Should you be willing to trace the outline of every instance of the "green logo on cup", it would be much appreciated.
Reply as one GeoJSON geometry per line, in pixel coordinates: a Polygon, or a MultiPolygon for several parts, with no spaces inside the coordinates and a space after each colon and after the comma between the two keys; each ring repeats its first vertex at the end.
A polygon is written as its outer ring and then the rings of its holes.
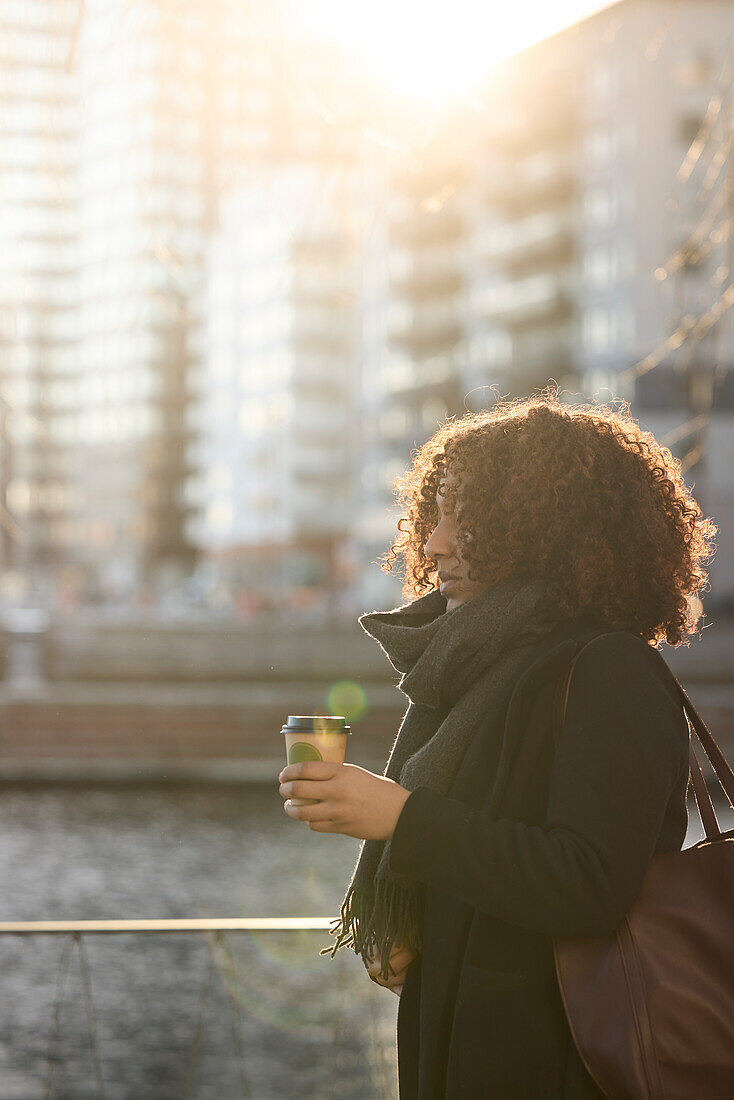
{"type": "Polygon", "coordinates": [[[324,759],[316,746],[306,742],[296,742],[291,745],[288,755],[288,763],[291,764],[304,761],[319,760],[324,759]]]}

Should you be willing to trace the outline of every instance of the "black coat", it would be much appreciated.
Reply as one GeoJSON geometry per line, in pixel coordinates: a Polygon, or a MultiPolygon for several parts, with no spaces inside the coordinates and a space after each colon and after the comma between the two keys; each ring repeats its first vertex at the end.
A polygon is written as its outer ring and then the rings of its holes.
{"type": "Polygon", "coordinates": [[[402,809],[391,843],[391,868],[424,886],[423,953],[409,967],[400,999],[397,1032],[400,1100],[600,1100],[603,1096],[581,1062],[570,1035],[555,976],[551,936],[601,936],[614,930],[635,899],[653,854],[682,848],[687,831],[688,725],[668,666],[660,653],[631,632],[618,631],[597,639],[587,648],[575,666],[558,753],[554,750],[552,720],[559,686],[592,622],[562,623],[535,647],[519,671],[500,722],[481,725],[446,797],[425,786],[414,789],[402,809]]]}

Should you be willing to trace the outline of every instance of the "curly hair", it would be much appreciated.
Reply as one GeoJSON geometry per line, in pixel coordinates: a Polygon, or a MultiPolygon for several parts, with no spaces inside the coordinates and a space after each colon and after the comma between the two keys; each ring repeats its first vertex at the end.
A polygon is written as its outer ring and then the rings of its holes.
{"type": "Polygon", "coordinates": [[[435,494],[440,484],[446,510],[455,513],[458,549],[469,570],[469,579],[489,586],[512,576],[539,576],[544,583],[547,607],[564,617],[591,616],[609,628],[630,630],[654,646],[664,641],[675,647],[694,632],[703,607],[696,596],[709,582],[703,566],[715,554],[716,525],[703,514],[682,478],[680,461],[632,418],[627,401],[613,401],[619,409],[596,403],[569,405],[560,402],[556,388],[551,387],[524,399],[500,401],[490,409],[445,421],[427,442],[412,452],[410,468],[394,481],[394,494],[403,514],[397,522],[399,536],[380,560],[383,572],[390,573],[397,558],[402,557],[405,570],[403,597],[411,600],[438,586],[436,566],[423,549],[439,518],[435,494]]]}

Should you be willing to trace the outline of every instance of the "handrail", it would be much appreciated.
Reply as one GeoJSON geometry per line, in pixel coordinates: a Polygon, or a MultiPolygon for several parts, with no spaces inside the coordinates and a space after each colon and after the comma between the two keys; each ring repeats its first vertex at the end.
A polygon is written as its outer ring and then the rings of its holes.
{"type": "Polygon", "coordinates": [[[30,921],[0,921],[0,933],[68,933],[73,932],[96,933],[146,932],[233,931],[249,931],[328,930],[333,924],[335,918],[319,917],[294,917],[266,918],[211,918],[147,919],[30,921]]]}
{"type": "MultiPolygon", "coordinates": [[[[44,1100],[50,1100],[55,1069],[60,1060],[59,1052],[62,1016],[69,965],[75,948],[78,953],[86,1008],[87,1028],[97,1093],[101,1100],[106,1099],[105,1069],[97,1026],[97,1015],[93,992],[92,969],[85,944],[85,935],[103,933],[214,933],[206,942],[208,959],[199,993],[197,1019],[188,1054],[183,1095],[186,1100],[193,1096],[196,1085],[201,1035],[215,972],[221,969],[216,957],[221,951],[225,954],[222,978],[227,994],[235,1055],[239,1070],[243,1099],[252,1097],[252,1085],[249,1078],[244,1039],[244,1023],[240,1000],[232,981],[237,978],[237,965],[226,933],[239,931],[260,932],[328,931],[334,927],[334,917],[296,917],[184,918],[85,920],[0,921],[0,934],[61,934],[66,936],[60,955],[53,1008],[53,1025],[46,1056],[44,1100]]],[[[333,1035],[327,1080],[331,1083],[330,1097],[334,1096],[340,1078],[337,1069],[347,991],[347,987],[343,986],[333,1025],[333,1035]]],[[[380,1059],[381,1095],[390,1096],[393,1090],[392,1074],[378,1041],[380,1059]]],[[[378,1034],[373,993],[368,998],[374,1036],[378,1034]]],[[[344,974],[344,959],[338,973],[344,974]]]]}

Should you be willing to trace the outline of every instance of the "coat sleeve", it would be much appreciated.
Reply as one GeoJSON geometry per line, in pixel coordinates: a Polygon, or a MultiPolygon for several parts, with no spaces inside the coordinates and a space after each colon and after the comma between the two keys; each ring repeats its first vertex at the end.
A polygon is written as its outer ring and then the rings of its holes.
{"type": "Polygon", "coordinates": [[[390,869],[457,897],[482,912],[528,930],[559,936],[601,936],[615,929],[635,899],[656,846],[669,798],[688,761],[688,729],[683,710],[666,690],[652,663],[658,659],[643,640],[622,631],[596,639],[577,660],[572,678],[564,727],[551,770],[546,816],[543,826],[496,818],[422,786],[414,790],[404,804],[391,840],[390,869]]]}

